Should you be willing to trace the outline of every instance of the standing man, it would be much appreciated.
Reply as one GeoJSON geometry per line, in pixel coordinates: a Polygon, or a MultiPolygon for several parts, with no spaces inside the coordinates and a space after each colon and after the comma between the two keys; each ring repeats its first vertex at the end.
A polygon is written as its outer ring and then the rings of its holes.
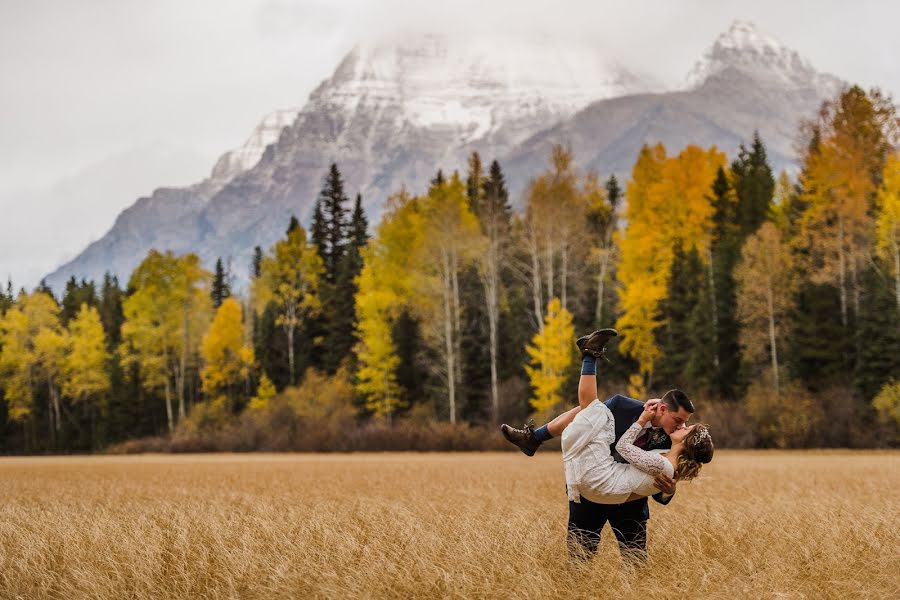
{"type": "MultiPolygon", "coordinates": [[[[575,557],[588,559],[596,552],[604,523],[609,522],[624,558],[641,560],[646,559],[646,541],[649,506],[646,498],[616,505],[595,504],[582,497],[579,502],[569,501],[568,541],[570,552],[575,557]]],[[[606,343],[618,333],[613,329],[603,329],[581,338],[576,343],[583,356],[582,371],[578,391],[579,405],[535,430],[531,421],[522,429],[515,429],[505,424],[500,427],[505,439],[518,446],[527,456],[532,456],[544,441],[559,436],[582,408],[597,398],[596,365],[599,358],[604,357],[606,343]]],[[[679,390],[669,390],[662,398],[656,415],[634,443],[646,450],[667,449],[672,445],[668,434],[684,427],[695,408],[685,393],[679,390]]],[[[645,403],[617,394],[604,402],[615,418],[615,438],[610,450],[617,461],[625,462],[615,450],[615,445],[626,430],[636,421],[643,411],[645,403]]],[[[652,497],[661,504],[668,504],[675,492],[675,481],[661,474],[655,484],[662,491],[652,497]]]]}

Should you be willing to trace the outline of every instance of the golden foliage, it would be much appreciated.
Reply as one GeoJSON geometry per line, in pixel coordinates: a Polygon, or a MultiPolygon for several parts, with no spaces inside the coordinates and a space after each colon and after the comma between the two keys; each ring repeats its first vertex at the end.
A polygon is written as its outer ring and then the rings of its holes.
{"type": "Polygon", "coordinates": [[[568,375],[575,358],[574,347],[574,328],[571,313],[562,307],[559,298],[553,298],[548,305],[544,326],[532,339],[532,344],[525,348],[530,358],[530,365],[524,366],[534,391],[534,397],[529,401],[537,414],[547,414],[562,401],[560,390],[568,375]]]}
{"type": "Polygon", "coordinates": [[[244,336],[242,309],[240,303],[230,296],[222,302],[202,342],[202,354],[204,361],[204,367],[201,373],[204,389],[207,394],[212,395],[233,389],[248,378],[255,362],[253,347],[245,341],[244,336]]]}
{"type": "Polygon", "coordinates": [[[274,302],[279,308],[276,324],[283,327],[298,326],[306,313],[314,315],[321,305],[317,294],[319,281],[324,271],[324,264],[315,247],[308,242],[306,232],[302,227],[298,226],[287,233],[286,239],[280,240],[272,247],[272,255],[263,256],[260,266],[261,273],[259,278],[254,281],[253,295],[256,312],[261,313],[270,302],[274,302]]]}
{"type": "Polygon", "coordinates": [[[416,254],[421,227],[421,217],[417,200],[403,192],[388,199],[389,211],[378,227],[377,234],[363,251],[363,268],[357,279],[358,291],[355,299],[357,316],[356,334],[360,341],[356,347],[359,366],[356,373],[357,389],[366,399],[366,408],[378,417],[388,418],[402,406],[401,390],[396,377],[396,369],[400,363],[392,337],[392,325],[401,312],[407,308],[412,289],[411,272],[413,258],[416,254]]]}
{"type": "Polygon", "coordinates": [[[880,254],[891,266],[895,280],[895,293],[899,312],[900,310],[900,155],[894,153],[889,156],[884,169],[882,183],[877,195],[877,249],[880,254]]]}
{"type": "Polygon", "coordinates": [[[352,419],[356,414],[353,404],[355,392],[346,368],[340,367],[333,377],[311,368],[306,372],[303,382],[300,386],[288,387],[282,393],[283,398],[297,416],[315,421],[343,420],[352,419]]]}
{"type": "Polygon", "coordinates": [[[872,247],[874,227],[872,216],[872,202],[897,130],[896,110],[891,101],[876,92],[867,94],[857,86],[844,91],[836,100],[824,103],[816,120],[806,125],[814,142],[805,158],[803,177],[803,197],[809,208],[804,212],[801,222],[802,235],[800,239],[809,257],[813,281],[833,284],[841,290],[842,318],[847,323],[848,290],[852,289],[858,295],[855,273],[862,270],[872,247]]]}
{"type": "Polygon", "coordinates": [[[676,245],[680,242],[686,251],[698,246],[703,257],[710,242],[711,220],[713,209],[709,194],[718,169],[725,164],[725,155],[713,147],[707,150],[692,145],[687,147],[676,157],[668,158],[662,144],[653,147],[643,146],[626,189],[628,205],[626,213],[627,228],[617,241],[622,253],[618,274],[622,286],[619,290],[622,314],[616,325],[623,337],[620,348],[638,361],[641,373],[650,374],[660,354],[655,338],[655,330],[662,325],[659,309],[660,303],[665,297],[676,245]]]}
{"type": "Polygon", "coordinates": [[[59,373],[65,350],[65,339],[59,323],[59,308],[51,297],[41,291],[30,294],[20,294],[17,303],[0,318],[0,372],[4,377],[3,390],[8,409],[9,418],[14,421],[22,420],[30,416],[33,406],[36,376],[53,376],[59,373]]]}
{"type": "Polygon", "coordinates": [[[276,396],[277,392],[275,385],[264,372],[260,377],[255,396],[250,401],[248,407],[251,411],[256,412],[267,410],[269,408],[271,400],[276,396]]]}
{"type": "Polygon", "coordinates": [[[122,326],[123,343],[120,348],[124,365],[136,363],[140,366],[142,380],[147,389],[165,387],[180,370],[179,359],[183,354],[193,357],[200,345],[201,333],[206,329],[211,303],[207,290],[211,274],[200,266],[198,257],[192,254],[176,257],[170,252],[162,253],[152,250],[132,274],[129,286],[135,291],[123,301],[124,322],[122,326]]]}
{"type": "Polygon", "coordinates": [[[879,418],[882,422],[900,426],[900,381],[892,381],[886,383],[872,401],[872,405],[878,413],[879,418]]]}
{"type": "Polygon", "coordinates": [[[97,309],[83,304],[75,318],[71,320],[68,326],[69,349],[63,367],[64,377],[62,387],[63,395],[77,402],[96,397],[110,391],[110,380],[107,366],[110,356],[108,351],[104,329],[97,309]]]}

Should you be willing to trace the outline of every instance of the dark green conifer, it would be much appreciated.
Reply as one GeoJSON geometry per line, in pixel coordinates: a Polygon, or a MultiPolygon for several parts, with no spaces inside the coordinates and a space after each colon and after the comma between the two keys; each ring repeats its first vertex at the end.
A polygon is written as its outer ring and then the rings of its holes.
{"type": "Polygon", "coordinates": [[[317,246],[322,257],[325,269],[324,276],[326,281],[331,284],[335,283],[340,262],[346,250],[347,224],[347,210],[344,205],[349,201],[344,192],[344,184],[340,173],[336,164],[332,164],[327,176],[316,207],[316,211],[321,213],[321,227],[315,224],[317,215],[314,215],[314,222],[312,235],[313,241],[317,246]]]}
{"type": "Polygon", "coordinates": [[[613,173],[607,180],[605,184],[605,188],[607,193],[607,201],[615,212],[622,196],[622,191],[617,179],[613,173]]]}
{"type": "Polygon", "coordinates": [[[888,270],[880,270],[877,265],[872,265],[862,273],[861,280],[862,289],[859,314],[857,318],[857,359],[854,371],[855,384],[865,399],[871,400],[891,378],[900,378],[900,320],[896,306],[896,299],[892,288],[893,284],[888,270]]]}
{"type": "Polygon", "coordinates": [[[258,245],[254,247],[254,252],[252,260],[252,271],[251,273],[253,278],[258,278],[261,274],[261,266],[263,255],[262,248],[258,245]]]}
{"type": "Polygon", "coordinates": [[[221,258],[217,258],[210,293],[214,310],[218,309],[226,298],[231,297],[231,292],[229,278],[223,266],[221,258]]]}
{"type": "Polygon", "coordinates": [[[766,219],[769,214],[775,188],[775,181],[767,157],[765,147],[756,131],[750,149],[741,145],[738,156],[731,166],[737,203],[737,220],[744,238],[753,234],[766,219]]]}
{"type": "Polygon", "coordinates": [[[65,327],[79,312],[83,304],[94,307],[97,303],[97,297],[95,285],[92,280],[90,283],[83,279],[78,283],[73,275],[67,282],[61,302],[60,320],[65,327]]]}

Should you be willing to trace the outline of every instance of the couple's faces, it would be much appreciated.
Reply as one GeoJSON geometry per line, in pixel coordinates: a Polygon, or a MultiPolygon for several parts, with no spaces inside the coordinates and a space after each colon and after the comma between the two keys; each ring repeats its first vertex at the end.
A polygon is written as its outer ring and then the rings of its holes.
{"type": "Polygon", "coordinates": [[[675,442],[674,434],[680,431],[684,431],[691,416],[692,415],[680,406],[677,412],[671,411],[664,404],[660,404],[659,410],[661,411],[659,418],[660,422],[659,425],[675,442]]]}
{"type": "Polygon", "coordinates": [[[683,426],[669,434],[669,436],[673,444],[677,443],[681,443],[694,429],[697,425],[696,424],[691,426],[683,426]]]}

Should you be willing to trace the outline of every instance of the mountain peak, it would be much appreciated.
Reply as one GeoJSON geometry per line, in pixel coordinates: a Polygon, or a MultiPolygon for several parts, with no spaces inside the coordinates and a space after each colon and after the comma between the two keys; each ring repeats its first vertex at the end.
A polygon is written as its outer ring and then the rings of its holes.
{"type": "Polygon", "coordinates": [[[698,88],[712,78],[728,70],[736,70],[760,83],[806,89],[814,89],[828,96],[841,84],[838,79],[830,75],[819,73],[807,59],[772,36],[762,31],[752,22],[737,20],[726,31],[719,35],[700,60],[695,63],[687,78],[687,89],[698,88]]]}
{"type": "Polygon", "coordinates": [[[595,100],[647,91],[651,85],[630,72],[611,56],[596,48],[580,46],[547,36],[536,39],[521,39],[511,36],[498,41],[497,36],[400,33],[356,46],[345,58],[332,77],[313,93],[312,100],[353,112],[363,109],[379,112],[386,104],[401,107],[396,119],[412,126],[427,129],[458,129],[462,140],[473,141],[492,135],[502,124],[518,119],[566,117],[595,100]]]}
{"type": "Polygon", "coordinates": [[[276,142],[283,129],[291,125],[299,113],[298,109],[290,109],[286,110],[276,110],[266,115],[254,130],[242,147],[224,153],[218,160],[211,171],[210,179],[214,182],[223,185],[238,175],[250,169],[258,163],[268,145],[276,142]]]}

